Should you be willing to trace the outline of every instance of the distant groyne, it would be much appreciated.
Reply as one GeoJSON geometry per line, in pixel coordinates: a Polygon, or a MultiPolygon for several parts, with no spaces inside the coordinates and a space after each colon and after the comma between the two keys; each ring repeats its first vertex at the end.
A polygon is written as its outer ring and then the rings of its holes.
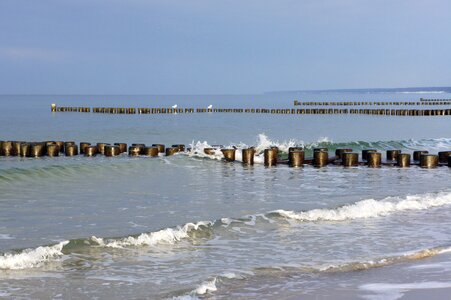
{"type": "MultiPolygon", "coordinates": [[[[447,116],[451,115],[451,108],[436,108],[426,109],[412,108],[408,109],[380,108],[323,108],[337,102],[327,102],[328,104],[314,104],[317,106],[323,106],[320,108],[232,108],[190,108],[144,107],[137,108],[129,107],[84,107],[62,106],[51,105],[51,112],[61,112],[107,114],[123,115],[140,114],[183,114],[206,113],[227,113],[250,114],[267,114],[300,115],[362,115],[385,116],[447,116]]],[[[365,105],[370,104],[359,104],[360,102],[356,102],[357,104],[348,104],[348,106],[365,105]]],[[[295,102],[295,105],[311,105],[309,104],[300,104],[295,102]]],[[[336,106],[342,106],[341,104],[336,106]]]]}
{"type": "Polygon", "coordinates": [[[302,101],[294,100],[294,106],[432,106],[447,105],[451,105],[451,99],[425,99],[421,98],[420,101],[359,101],[302,101]]]}

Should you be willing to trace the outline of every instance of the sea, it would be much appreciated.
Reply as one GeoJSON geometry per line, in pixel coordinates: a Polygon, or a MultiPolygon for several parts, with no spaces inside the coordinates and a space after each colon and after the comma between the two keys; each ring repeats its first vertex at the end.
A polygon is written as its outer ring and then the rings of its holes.
{"type": "MultiPolygon", "coordinates": [[[[366,149],[379,149],[384,161],[386,149],[398,149],[408,154],[420,149],[430,153],[451,150],[451,116],[296,115],[235,113],[153,114],[124,115],[68,112],[51,112],[50,105],[84,107],[139,107],[220,108],[295,108],[292,101],[379,101],[400,102],[427,99],[451,99],[451,88],[309,91],[276,92],[248,95],[0,95],[0,141],[49,141],[54,140],[99,143],[185,144],[190,150],[173,156],[145,157],[130,157],[125,153],[117,157],[94,156],[25,158],[17,157],[0,157],[0,297],[8,299],[425,299],[446,299],[451,291],[451,169],[444,165],[435,169],[360,166],[348,168],[331,165],[319,168],[307,165],[296,169],[283,164],[271,167],[264,167],[262,155],[265,148],[277,146],[283,157],[291,146],[303,146],[308,158],[315,147],[327,147],[332,156],[336,148],[351,148],[356,152],[366,149]],[[213,145],[236,146],[236,162],[224,162],[220,151],[208,156],[202,150],[213,145]],[[242,165],[240,149],[254,146],[257,152],[254,166],[242,165]]],[[[451,108],[441,105],[418,108],[451,108]]]]}

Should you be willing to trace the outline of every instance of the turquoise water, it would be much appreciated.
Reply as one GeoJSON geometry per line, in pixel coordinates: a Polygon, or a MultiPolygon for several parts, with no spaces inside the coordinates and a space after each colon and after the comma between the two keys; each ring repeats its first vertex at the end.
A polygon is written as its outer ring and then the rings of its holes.
{"type": "Polygon", "coordinates": [[[226,163],[218,156],[205,156],[202,150],[209,145],[256,146],[259,153],[266,147],[277,145],[283,151],[294,145],[304,145],[308,156],[313,147],[352,148],[357,151],[372,147],[384,153],[386,149],[400,149],[404,152],[427,149],[432,153],[451,149],[450,116],[415,117],[332,115],[184,114],[160,115],[117,115],[50,112],[50,103],[67,106],[169,107],[176,104],[180,107],[216,107],[226,108],[263,107],[292,108],[294,99],[305,101],[416,101],[420,98],[451,98],[448,93],[360,92],[283,93],[279,94],[212,96],[0,96],[2,127],[0,139],[29,141],[72,140],[79,142],[108,142],[182,144],[191,145],[192,151],[169,157],[82,157],[33,158],[0,157],[0,295],[13,298],[204,298],[219,299],[242,298],[367,298],[382,297],[395,299],[401,293],[421,288],[448,288],[451,209],[450,169],[443,167],[431,170],[414,167],[403,169],[387,167],[372,170],[364,166],[346,169],[337,166],[292,168],[285,165],[265,168],[259,155],[254,166],[243,166],[240,162],[226,163]]]}

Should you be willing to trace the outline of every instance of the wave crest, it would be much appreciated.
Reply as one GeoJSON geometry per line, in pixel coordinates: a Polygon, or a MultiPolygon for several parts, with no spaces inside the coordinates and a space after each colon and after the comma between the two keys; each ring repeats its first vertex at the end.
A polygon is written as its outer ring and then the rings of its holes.
{"type": "Polygon", "coordinates": [[[427,194],[407,196],[403,199],[398,197],[390,197],[379,201],[372,199],[368,199],[356,202],[357,203],[342,206],[334,209],[315,209],[303,212],[298,212],[282,210],[276,210],[272,212],[288,219],[292,219],[305,222],[310,221],[341,221],[357,219],[371,218],[385,216],[397,212],[412,210],[421,210],[451,204],[451,193],[447,192],[442,192],[437,194],[427,194]]]}
{"type": "Polygon", "coordinates": [[[98,245],[104,247],[117,248],[121,248],[133,246],[154,246],[160,244],[173,244],[185,238],[189,238],[189,232],[196,231],[202,228],[207,228],[211,226],[212,222],[201,221],[196,223],[188,223],[180,227],[172,228],[166,228],[155,232],[145,233],[140,234],[136,237],[130,236],[120,239],[108,239],[100,238],[93,236],[90,239],[98,245]]]}
{"type": "MultiPolygon", "coordinates": [[[[280,218],[304,222],[337,221],[382,217],[395,213],[410,211],[424,210],[451,204],[451,192],[447,191],[434,194],[421,194],[402,197],[389,197],[381,200],[367,199],[336,208],[326,209],[315,209],[301,212],[289,211],[281,209],[261,214],[249,215],[240,219],[228,218],[222,218],[215,221],[203,221],[195,223],[190,223],[172,228],[166,228],[153,232],[119,238],[104,238],[92,236],[88,239],[80,239],[61,242],[55,245],[38,247],[34,249],[27,249],[17,253],[6,253],[0,256],[0,269],[22,269],[38,267],[43,263],[57,258],[65,254],[82,251],[86,247],[120,248],[146,246],[172,245],[185,239],[208,239],[215,235],[220,235],[223,230],[235,230],[229,228],[231,224],[240,224],[247,227],[259,226],[259,222],[277,223],[280,218]]],[[[416,255],[430,255],[428,251],[416,255]]],[[[436,251],[444,251],[442,248],[436,251]]],[[[377,261],[376,265],[382,263],[377,261]]]]}
{"type": "Polygon", "coordinates": [[[69,241],[64,241],[55,245],[49,246],[41,246],[37,248],[33,249],[26,249],[19,253],[6,253],[0,256],[0,269],[7,269],[14,270],[30,268],[36,267],[45,262],[51,260],[55,258],[63,255],[62,251],[63,247],[69,243],[69,241]]]}
{"type": "MultiPolygon", "coordinates": [[[[231,144],[225,148],[235,147],[237,150],[235,156],[235,161],[242,161],[242,155],[241,150],[250,147],[254,147],[255,151],[254,163],[260,164],[264,162],[263,154],[264,150],[272,146],[278,147],[280,153],[288,154],[288,148],[298,146],[303,147],[308,155],[312,155],[313,148],[324,147],[329,149],[329,151],[334,151],[339,148],[351,148],[355,151],[360,151],[366,149],[375,149],[381,151],[388,149],[400,149],[408,153],[417,150],[442,151],[451,149],[451,138],[445,138],[426,139],[416,140],[412,139],[406,140],[382,141],[359,141],[335,142],[327,137],[322,137],[315,141],[307,143],[302,140],[291,139],[287,141],[281,141],[273,140],[263,133],[258,135],[255,145],[248,145],[244,143],[231,144]]],[[[222,152],[219,148],[215,148],[211,154],[204,153],[204,148],[214,148],[206,141],[193,141],[190,145],[191,150],[185,153],[192,157],[207,158],[219,160],[223,158],[222,152]]]]}

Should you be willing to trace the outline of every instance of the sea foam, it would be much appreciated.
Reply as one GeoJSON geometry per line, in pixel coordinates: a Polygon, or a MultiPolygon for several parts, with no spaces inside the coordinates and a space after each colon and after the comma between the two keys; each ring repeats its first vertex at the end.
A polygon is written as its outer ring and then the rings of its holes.
{"type": "Polygon", "coordinates": [[[398,212],[416,210],[422,210],[435,207],[451,204],[451,192],[442,192],[437,194],[425,194],[408,196],[404,198],[394,197],[389,197],[379,201],[372,199],[368,199],[356,202],[357,203],[342,206],[334,209],[315,209],[303,212],[298,212],[283,210],[276,210],[272,212],[288,219],[292,219],[305,222],[310,221],[341,221],[357,219],[371,218],[385,216],[398,212]]]}
{"type": "Polygon", "coordinates": [[[6,253],[0,256],[0,269],[8,269],[13,270],[31,268],[39,266],[42,263],[63,255],[62,251],[63,247],[69,243],[69,241],[64,241],[55,245],[49,246],[41,246],[34,249],[26,249],[19,253],[6,253]]]}
{"type": "Polygon", "coordinates": [[[124,238],[118,239],[108,239],[100,238],[93,236],[90,239],[102,247],[121,248],[133,246],[154,246],[160,244],[173,244],[176,242],[189,237],[189,232],[194,230],[198,230],[202,227],[208,227],[212,225],[212,222],[204,221],[194,223],[188,223],[180,227],[172,228],[167,228],[154,232],[147,233],[143,233],[136,237],[130,236],[124,238]]]}
{"type": "MultiPolygon", "coordinates": [[[[263,134],[259,134],[255,145],[253,145],[255,152],[254,163],[260,164],[259,163],[263,164],[264,160],[263,154],[265,149],[274,146],[278,147],[281,152],[288,152],[289,147],[300,146],[304,147],[304,142],[300,140],[296,140],[292,139],[288,141],[280,142],[271,140],[267,135],[263,134]]],[[[216,149],[213,154],[205,154],[204,151],[205,148],[211,148],[212,146],[206,141],[200,142],[202,141],[195,142],[193,141],[190,145],[191,150],[187,154],[188,156],[221,160],[223,157],[222,153],[220,149],[216,149]]],[[[252,147],[248,145],[243,143],[238,143],[230,145],[225,148],[230,148],[235,147],[237,150],[235,154],[235,161],[242,161],[242,156],[241,149],[252,147]]],[[[329,139],[325,138],[321,138],[317,143],[321,143],[325,141],[329,142],[329,139]]]]}
{"type": "MultiPolygon", "coordinates": [[[[184,239],[190,238],[192,232],[209,228],[214,231],[215,226],[228,227],[236,222],[246,226],[256,226],[256,220],[264,220],[268,222],[278,222],[274,216],[304,222],[331,221],[342,221],[358,219],[382,217],[395,213],[399,213],[407,211],[424,210],[451,204],[451,192],[442,192],[434,194],[421,194],[402,197],[388,197],[382,200],[368,199],[336,208],[328,209],[315,209],[302,212],[289,211],[281,209],[262,214],[249,215],[242,219],[222,218],[216,221],[203,221],[195,223],[188,223],[182,226],[162,229],[158,231],[120,238],[102,238],[93,236],[88,240],[96,244],[84,243],[87,247],[91,246],[117,248],[144,246],[157,246],[161,244],[172,245],[184,239]]],[[[0,269],[21,269],[37,267],[43,263],[57,258],[63,255],[62,248],[71,241],[65,241],[49,246],[41,246],[34,249],[27,249],[17,253],[6,253],[0,256],[0,269]]],[[[451,248],[432,249],[432,252],[422,252],[414,254],[413,257],[439,253],[451,252],[451,248]]],[[[375,261],[374,263],[366,262],[367,265],[379,265],[385,261],[375,261]]],[[[213,288],[212,284],[206,286],[213,288]]]]}

